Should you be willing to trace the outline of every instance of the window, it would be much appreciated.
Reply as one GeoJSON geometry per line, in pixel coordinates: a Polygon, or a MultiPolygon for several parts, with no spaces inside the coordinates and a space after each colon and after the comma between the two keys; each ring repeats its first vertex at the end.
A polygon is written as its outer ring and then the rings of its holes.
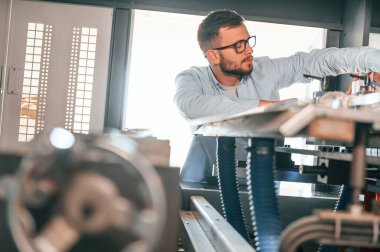
{"type": "Polygon", "coordinates": [[[20,117],[19,128],[18,141],[23,142],[31,141],[34,137],[36,133],[40,133],[44,128],[44,118],[46,107],[47,84],[48,80],[48,72],[50,56],[52,30],[52,26],[39,23],[28,23],[26,50],[24,68],[25,69],[23,79],[20,117]]]}
{"type": "Polygon", "coordinates": [[[207,64],[197,44],[196,30],[203,17],[199,16],[135,10],[134,17],[131,62],[129,74],[129,80],[124,121],[125,128],[134,129],[139,128],[151,130],[157,138],[171,139],[171,165],[180,166],[185,158],[191,138],[191,132],[186,123],[179,114],[173,102],[175,76],[180,72],[192,66],[207,64]]]}
{"type": "Polygon", "coordinates": [[[380,33],[370,33],[369,40],[369,46],[379,49],[380,49],[380,33]]]}
{"type": "Polygon", "coordinates": [[[68,100],[66,108],[65,128],[75,133],[89,134],[90,123],[91,107],[93,92],[95,59],[96,51],[97,28],[81,27],[82,28],[76,27],[73,30],[72,46],[71,50],[70,67],[68,90],[68,100]]]}
{"type": "MultiPolygon", "coordinates": [[[[28,23],[27,37],[22,92],[18,141],[25,142],[32,140],[35,135],[43,131],[45,123],[45,116],[47,99],[50,55],[52,40],[52,36],[53,26],[40,23],[28,23]]],[[[73,29],[73,35],[68,88],[68,96],[65,123],[65,128],[76,133],[83,133],[87,134],[89,131],[93,81],[96,49],[97,28],[79,27],[73,29]]]]}
{"type": "MultiPolygon", "coordinates": [[[[246,24],[249,31],[253,31],[257,36],[257,44],[254,50],[254,57],[267,56],[271,58],[275,58],[291,56],[297,52],[309,52],[313,49],[319,49],[325,47],[325,30],[320,28],[307,27],[258,22],[248,21],[246,24]]],[[[290,87],[280,90],[280,99],[297,98],[303,100],[307,100],[312,98],[313,92],[320,89],[319,81],[314,81],[310,84],[306,85],[302,83],[295,84],[290,87]]]]}
{"type": "MultiPolygon", "coordinates": [[[[204,17],[200,16],[136,10],[135,9],[131,53],[131,66],[129,70],[129,80],[126,101],[124,128],[133,129],[137,128],[150,129],[156,137],[171,139],[171,165],[182,166],[191,138],[191,133],[186,123],[180,116],[173,102],[175,76],[180,72],[192,66],[198,66],[208,64],[198,46],[196,37],[198,25],[204,17]]],[[[254,56],[269,56],[273,58],[291,55],[298,51],[309,51],[314,48],[322,48],[324,44],[324,29],[247,21],[246,25],[251,34],[257,35],[257,44],[254,50],[254,56]]],[[[296,93],[303,99],[308,96],[312,89],[318,88],[318,82],[315,87],[308,85],[298,85],[295,92],[291,89],[281,91],[281,98],[284,99],[296,93]]]]}

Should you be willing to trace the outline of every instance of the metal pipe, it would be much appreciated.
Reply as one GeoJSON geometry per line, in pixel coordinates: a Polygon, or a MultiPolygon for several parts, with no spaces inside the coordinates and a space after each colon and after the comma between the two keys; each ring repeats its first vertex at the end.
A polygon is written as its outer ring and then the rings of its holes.
{"type": "Polygon", "coordinates": [[[335,251],[336,247],[332,247],[331,245],[349,245],[361,247],[380,247],[380,235],[379,228],[380,218],[378,215],[371,213],[356,213],[344,211],[338,211],[334,213],[328,210],[321,210],[314,215],[303,218],[291,224],[283,233],[280,249],[281,252],[293,252],[306,241],[314,240],[324,244],[330,244],[326,247],[334,249],[329,251],[335,251]]]}
{"type": "Polygon", "coordinates": [[[355,136],[353,148],[353,154],[351,168],[350,185],[353,189],[352,202],[354,204],[359,204],[359,196],[361,192],[365,185],[366,168],[366,146],[368,142],[368,134],[369,128],[368,124],[356,123],[355,136]]]}

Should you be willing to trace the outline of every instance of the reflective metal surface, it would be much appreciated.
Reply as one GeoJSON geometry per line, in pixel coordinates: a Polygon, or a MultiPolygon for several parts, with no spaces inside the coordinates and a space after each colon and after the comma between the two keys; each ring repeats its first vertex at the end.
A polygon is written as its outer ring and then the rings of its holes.
{"type": "MultiPolygon", "coordinates": [[[[354,135],[352,123],[367,123],[372,125],[372,130],[377,132],[380,131],[380,113],[372,110],[365,111],[342,108],[335,109],[315,104],[310,104],[306,106],[291,106],[287,108],[268,110],[264,112],[261,110],[256,110],[238,115],[227,117],[223,119],[203,119],[204,125],[195,133],[210,136],[252,137],[274,138],[278,138],[298,136],[308,136],[331,140],[337,140],[345,142],[352,142],[354,135]],[[320,130],[312,125],[321,125],[320,120],[322,120],[324,127],[320,130]],[[336,126],[343,127],[338,129],[336,126]]],[[[199,124],[203,120],[198,120],[199,124]]]]}
{"type": "MultiPolygon", "coordinates": [[[[222,251],[239,252],[244,251],[249,252],[253,252],[255,251],[244,238],[240,236],[238,232],[224,219],[206,199],[200,196],[192,196],[191,199],[192,209],[193,207],[192,215],[187,214],[183,215],[182,221],[186,222],[191,216],[195,217],[203,231],[208,238],[208,240],[212,245],[215,251],[222,251]]],[[[205,247],[197,251],[207,251],[205,247]]],[[[208,245],[208,242],[202,242],[205,243],[208,245]]],[[[197,238],[200,239],[204,239],[204,235],[203,238],[197,238]]]]}

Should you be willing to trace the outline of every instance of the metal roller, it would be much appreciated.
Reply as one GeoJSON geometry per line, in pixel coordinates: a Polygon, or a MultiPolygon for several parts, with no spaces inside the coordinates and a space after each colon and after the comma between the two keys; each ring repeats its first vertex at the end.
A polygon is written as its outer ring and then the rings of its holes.
{"type": "Polygon", "coordinates": [[[36,251],[52,252],[75,251],[140,251],[153,251],[163,230],[166,208],[164,191],[160,180],[154,169],[139,152],[136,143],[127,137],[115,132],[103,135],[81,135],[75,136],[64,129],[56,128],[49,134],[44,134],[37,138],[32,145],[31,150],[22,160],[19,172],[16,179],[8,187],[8,218],[12,236],[19,251],[36,251]]]}

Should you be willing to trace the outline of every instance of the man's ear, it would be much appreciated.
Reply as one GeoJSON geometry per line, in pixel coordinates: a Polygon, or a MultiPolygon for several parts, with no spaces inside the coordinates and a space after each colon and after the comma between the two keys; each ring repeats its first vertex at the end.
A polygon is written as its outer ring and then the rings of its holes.
{"type": "Polygon", "coordinates": [[[214,50],[208,50],[206,55],[208,59],[211,63],[215,65],[219,64],[220,60],[219,54],[214,50]]]}

